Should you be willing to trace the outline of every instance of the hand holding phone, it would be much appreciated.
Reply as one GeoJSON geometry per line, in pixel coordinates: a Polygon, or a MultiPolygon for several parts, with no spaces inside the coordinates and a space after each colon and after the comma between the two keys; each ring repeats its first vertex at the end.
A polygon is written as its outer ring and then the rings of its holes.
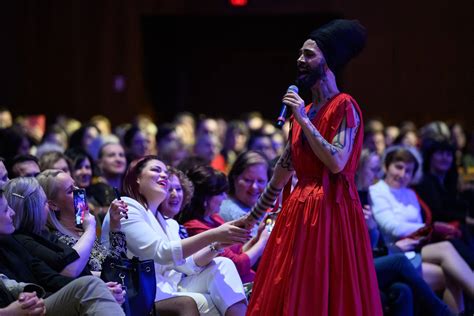
{"type": "Polygon", "coordinates": [[[73,190],[73,198],[75,214],[75,226],[82,229],[83,227],[84,217],[86,212],[88,212],[88,206],[86,198],[86,193],[84,189],[80,189],[78,188],[73,190]]]}
{"type": "MultiPolygon", "coordinates": [[[[114,192],[117,200],[121,201],[120,193],[117,187],[114,187],[114,192]]],[[[128,219],[128,215],[129,214],[125,213],[125,219],[128,219]]]]}

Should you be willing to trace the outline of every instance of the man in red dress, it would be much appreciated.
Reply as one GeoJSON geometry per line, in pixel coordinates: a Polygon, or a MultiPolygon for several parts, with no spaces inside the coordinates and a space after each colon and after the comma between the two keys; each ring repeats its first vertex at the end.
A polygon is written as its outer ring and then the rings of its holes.
{"type": "Polygon", "coordinates": [[[247,315],[383,315],[367,230],[354,181],[354,177],[362,145],[363,127],[361,111],[355,100],[350,95],[339,92],[334,74],[360,52],[365,44],[365,28],[356,21],[334,20],[311,33],[301,48],[297,64],[298,74],[297,83],[300,88],[311,89],[312,101],[307,107],[297,92],[288,91],[282,101],[292,111],[290,140],[265,191],[249,215],[239,224],[252,226],[263,217],[265,210],[271,206],[294,173],[298,179],[297,185],[284,202],[260,263],[247,315]]]}

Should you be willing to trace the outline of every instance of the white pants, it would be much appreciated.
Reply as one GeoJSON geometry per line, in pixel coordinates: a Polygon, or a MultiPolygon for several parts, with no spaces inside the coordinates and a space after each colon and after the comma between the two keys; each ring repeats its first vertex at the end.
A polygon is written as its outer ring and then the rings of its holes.
{"type": "Polygon", "coordinates": [[[191,296],[196,302],[201,315],[224,315],[228,308],[238,302],[242,301],[246,302],[246,298],[241,280],[234,263],[230,259],[223,257],[218,257],[213,260],[201,273],[184,277],[178,285],[178,292],[172,294],[183,296],[191,296]]]}

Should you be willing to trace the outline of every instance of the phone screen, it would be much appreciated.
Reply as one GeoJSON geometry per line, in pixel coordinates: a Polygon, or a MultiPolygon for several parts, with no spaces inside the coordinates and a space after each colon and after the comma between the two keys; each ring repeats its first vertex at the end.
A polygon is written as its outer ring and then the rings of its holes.
{"type": "Polygon", "coordinates": [[[84,189],[74,189],[73,194],[74,205],[75,213],[75,223],[76,227],[78,227],[82,228],[85,213],[88,209],[88,207],[86,199],[86,193],[84,189]]]}

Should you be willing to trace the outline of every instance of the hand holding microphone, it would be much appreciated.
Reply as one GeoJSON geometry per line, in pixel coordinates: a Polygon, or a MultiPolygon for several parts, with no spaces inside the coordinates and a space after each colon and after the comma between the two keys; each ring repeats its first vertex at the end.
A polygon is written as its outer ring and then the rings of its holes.
{"type": "MultiPolygon", "coordinates": [[[[276,125],[278,128],[282,128],[286,120],[287,111],[287,107],[286,104],[283,104],[281,108],[280,113],[277,119],[276,125]]],[[[289,92],[293,92],[297,94],[298,92],[299,91],[297,86],[293,85],[292,85],[287,89],[287,93],[289,92]]]]}

